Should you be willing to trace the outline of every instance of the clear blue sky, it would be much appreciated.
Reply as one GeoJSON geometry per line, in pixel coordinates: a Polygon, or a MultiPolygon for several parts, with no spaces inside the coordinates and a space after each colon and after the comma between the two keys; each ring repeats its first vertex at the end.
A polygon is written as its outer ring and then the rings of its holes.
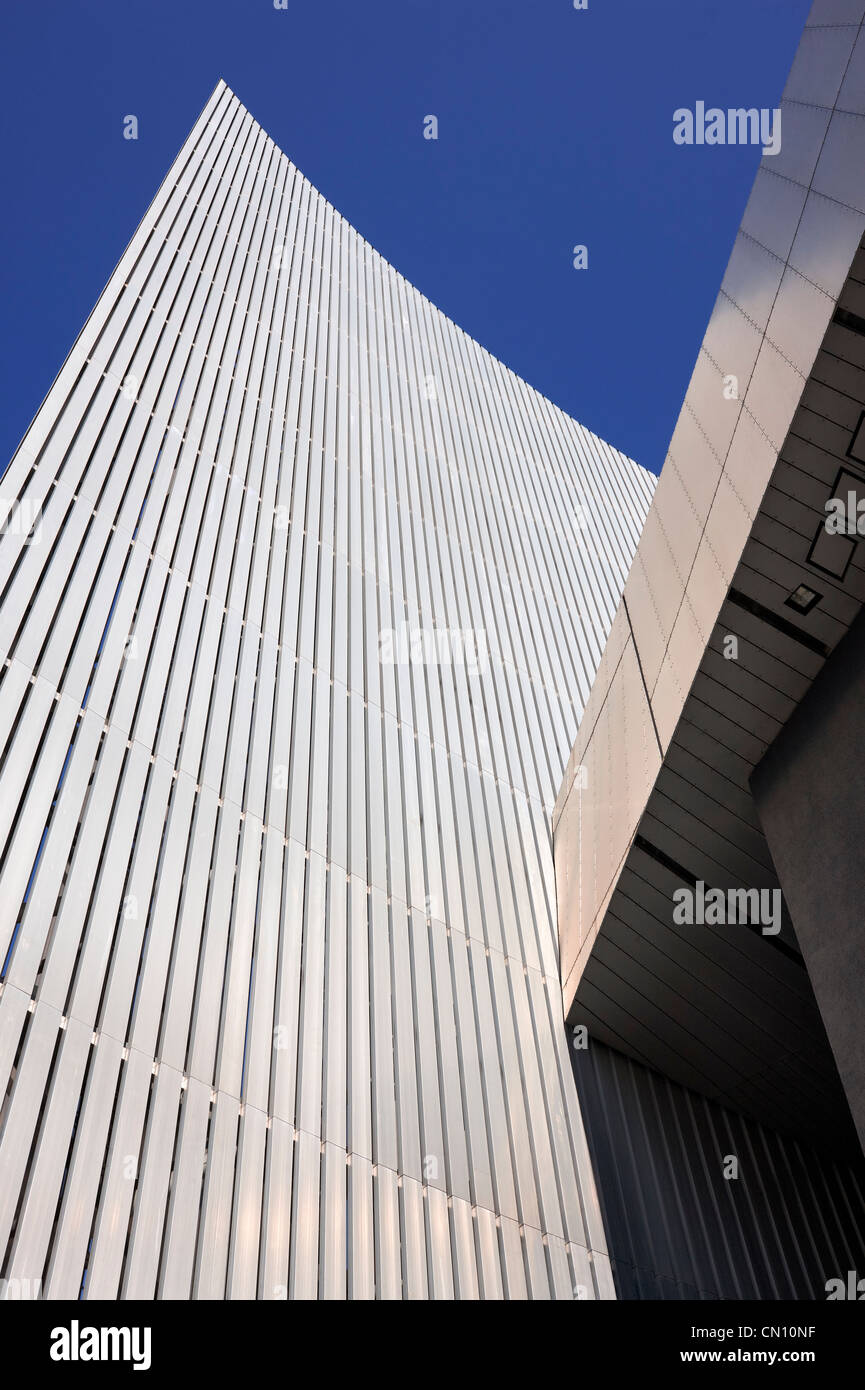
{"type": "Polygon", "coordinates": [[[775,107],[811,0],[592,0],[581,13],[567,0],[292,0],[279,12],[270,0],[28,0],[4,5],[0,29],[3,182],[6,199],[0,266],[3,311],[0,452],[4,464],[13,451],[174,156],[220,76],[309,179],[394,266],[482,344],[569,413],[653,470],[660,468],[759,160],[756,147],[679,148],[672,141],[673,109],[695,105],[775,107]],[[122,120],[129,113],[139,117],[139,141],[123,140],[122,120]],[[572,247],[589,246],[589,270],[573,270],[572,247]],[[439,117],[439,140],[423,140],[423,117],[439,117]]]}

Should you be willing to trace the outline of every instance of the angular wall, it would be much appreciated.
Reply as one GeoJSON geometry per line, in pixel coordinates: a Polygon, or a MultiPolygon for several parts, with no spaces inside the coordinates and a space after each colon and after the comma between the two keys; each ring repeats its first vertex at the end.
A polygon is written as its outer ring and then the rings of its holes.
{"type": "Polygon", "coordinates": [[[865,744],[865,615],[862,611],[820,672],[805,697],[753,773],[750,786],[796,928],[796,932],[860,1142],[865,1152],[865,1060],[862,1045],[865,968],[865,927],[862,920],[862,827],[865,822],[865,773],[860,752],[865,744]]]}
{"type": "Polygon", "coordinates": [[[376,254],[295,169],[221,83],[171,169],[1,482],[6,525],[0,546],[0,1276],[43,1281],[49,1298],[560,1297],[611,1295],[610,1265],[562,1025],[550,819],[552,804],[652,495],[652,477],[559,412],[454,326],[376,254]]]}
{"type": "MultiPolygon", "coordinates": [[[[685,751],[685,758],[718,762],[717,747],[730,739],[710,713],[696,721],[688,708],[718,634],[740,632],[723,609],[733,580],[740,587],[743,552],[755,528],[770,484],[783,466],[784,441],[796,434],[801,409],[835,418],[838,398],[861,389],[858,379],[850,389],[848,367],[856,351],[827,340],[839,363],[829,410],[808,385],[865,231],[865,5],[861,0],[814,0],[780,104],[783,136],[780,153],[763,157],[706,332],[612,631],[557,801],[555,819],[564,1009],[569,1013],[624,871],[635,858],[634,839],[647,806],[663,786],[689,722],[695,725],[697,746],[685,751]],[[584,766],[585,784],[573,775],[584,766]]],[[[792,561],[805,568],[813,530],[783,570],[753,563],[761,605],[791,619],[785,600],[792,587],[792,561]]],[[[671,817],[660,816],[666,851],[685,864],[692,820],[712,820],[711,812],[686,806],[684,833],[671,817]]],[[[836,617],[832,594],[807,622],[831,648],[850,607],[842,598],[836,617]]],[[[724,766],[721,779],[739,784],[732,797],[750,801],[746,779],[724,766]]],[[[736,822],[747,818],[737,803],[723,828],[723,839],[738,841],[736,822]]],[[[739,722],[761,735],[759,712],[739,722]]],[[[767,870],[762,866],[746,870],[755,885],[767,870]]],[[[745,664],[721,660],[729,674],[745,664]]],[[[709,800],[724,803],[723,790],[709,800]]]]}
{"type": "Polygon", "coordinates": [[[782,149],[761,162],[554,810],[554,830],[564,1007],[587,1047],[574,1058],[619,1297],[825,1297],[827,1281],[861,1265],[865,1246],[861,1039],[862,965],[859,880],[862,789],[854,753],[861,739],[862,608],[865,603],[865,552],[851,536],[826,536],[827,504],[851,486],[863,494],[865,375],[865,0],[814,0],[782,98],[782,149]],[[775,902],[772,922],[688,913],[686,905],[711,886],[775,902]],[[723,1174],[727,1159],[738,1161],[737,1181],[723,1174]]]}

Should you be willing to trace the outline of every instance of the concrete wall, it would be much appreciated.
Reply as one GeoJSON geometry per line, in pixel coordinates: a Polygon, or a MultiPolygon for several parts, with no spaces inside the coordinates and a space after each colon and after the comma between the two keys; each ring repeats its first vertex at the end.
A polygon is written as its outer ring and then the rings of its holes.
{"type": "Polygon", "coordinates": [[[661,476],[555,807],[554,834],[564,1008],[568,1015],[651,793],[666,758],[865,227],[865,34],[861,29],[865,4],[844,0],[818,0],[812,7],[781,102],[783,139],[781,152],[761,163],[673,436],[661,476]],[[732,375],[739,386],[735,396],[723,389],[732,375]]]}
{"type": "Polygon", "coordinates": [[[752,776],[752,789],[859,1136],[865,1148],[865,897],[862,890],[865,871],[865,616],[862,612],[752,776]]]}

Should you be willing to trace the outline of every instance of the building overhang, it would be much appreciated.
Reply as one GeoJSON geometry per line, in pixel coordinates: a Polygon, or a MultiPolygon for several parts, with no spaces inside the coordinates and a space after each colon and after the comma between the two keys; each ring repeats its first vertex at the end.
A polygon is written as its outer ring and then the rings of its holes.
{"type": "Polygon", "coordinates": [[[865,545],[826,530],[827,501],[865,486],[865,118],[865,50],[857,26],[822,29],[815,6],[784,93],[782,151],[761,163],[554,810],[554,834],[564,1012],[570,1024],[586,1023],[592,1035],[698,1091],[805,1139],[849,1152],[852,1138],[833,1059],[789,916],[771,926],[675,922],[677,890],[780,890],[751,791],[751,775],[861,610],[865,594],[865,545]]]}

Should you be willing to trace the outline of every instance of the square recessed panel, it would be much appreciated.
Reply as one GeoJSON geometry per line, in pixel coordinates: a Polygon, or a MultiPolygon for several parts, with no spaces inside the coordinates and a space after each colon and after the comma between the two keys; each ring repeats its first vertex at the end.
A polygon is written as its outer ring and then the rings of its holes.
{"type": "Polygon", "coordinates": [[[819,526],[806,561],[814,567],[842,581],[857,545],[856,538],[841,534],[831,533],[826,530],[825,523],[821,522],[819,526]]]}
{"type": "MultiPolygon", "coordinates": [[[[839,532],[827,530],[828,511],[817,532],[807,558],[808,563],[842,582],[858,542],[860,518],[865,533],[865,479],[846,468],[841,467],[826,503],[827,508],[830,501],[839,500],[843,506],[843,529],[839,532]]],[[[865,417],[864,411],[848,450],[848,456],[854,457],[850,451],[857,443],[865,451],[865,432],[861,423],[865,417]]]]}
{"type": "MultiPolygon", "coordinates": [[[[830,498],[841,501],[843,508],[844,524],[840,527],[841,533],[854,538],[865,534],[865,480],[860,476],[842,468],[837,477],[830,498]]],[[[865,445],[865,435],[863,435],[863,445],[865,445]]]]}
{"type": "Polygon", "coordinates": [[[864,464],[865,464],[865,428],[863,428],[863,422],[865,422],[865,410],[861,414],[847,451],[847,456],[864,464]]]}

